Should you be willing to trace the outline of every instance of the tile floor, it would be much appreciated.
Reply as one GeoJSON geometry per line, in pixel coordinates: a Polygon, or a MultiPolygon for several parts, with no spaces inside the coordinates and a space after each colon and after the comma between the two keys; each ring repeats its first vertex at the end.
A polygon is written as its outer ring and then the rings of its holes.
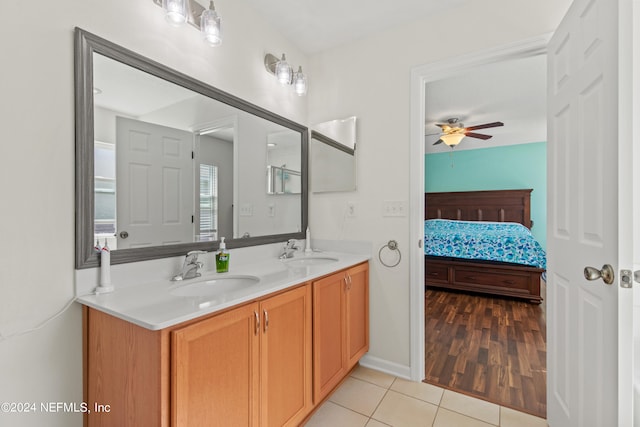
{"type": "Polygon", "coordinates": [[[442,427],[547,427],[546,420],[481,400],[424,383],[416,383],[359,366],[316,412],[305,427],[376,427],[383,426],[406,427],[419,426],[442,427]]]}

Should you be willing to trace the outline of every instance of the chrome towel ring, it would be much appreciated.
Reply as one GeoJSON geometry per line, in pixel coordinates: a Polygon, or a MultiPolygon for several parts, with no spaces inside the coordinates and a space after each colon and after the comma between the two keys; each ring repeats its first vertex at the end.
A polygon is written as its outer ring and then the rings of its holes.
{"type": "Polygon", "coordinates": [[[401,253],[398,247],[398,243],[394,240],[390,240],[387,244],[382,246],[379,251],[378,254],[379,259],[382,264],[387,267],[391,268],[395,267],[400,263],[401,259],[401,253]],[[398,253],[398,257],[397,261],[393,264],[387,264],[382,258],[382,251],[387,247],[390,251],[394,251],[398,253]]]}

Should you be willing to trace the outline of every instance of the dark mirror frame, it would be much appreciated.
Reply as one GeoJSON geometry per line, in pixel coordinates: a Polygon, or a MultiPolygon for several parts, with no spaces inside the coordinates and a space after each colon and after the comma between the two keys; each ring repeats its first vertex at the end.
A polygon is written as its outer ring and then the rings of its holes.
{"type": "MultiPolygon", "coordinates": [[[[226,240],[228,248],[237,248],[281,242],[291,239],[304,239],[308,221],[308,147],[309,133],[306,127],[197,80],[88,32],[76,27],[75,32],[75,135],[76,142],[75,159],[75,232],[76,250],[75,269],[93,268],[99,266],[99,258],[94,249],[94,109],[93,100],[93,53],[97,53],[193,91],[295,131],[301,133],[301,172],[302,176],[301,211],[301,232],[296,232],[226,240]]],[[[218,247],[217,242],[195,242],[189,243],[154,247],[114,250],[111,254],[111,264],[118,264],[185,255],[188,251],[197,249],[211,251],[218,247]]]]}
{"type": "Polygon", "coordinates": [[[355,153],[355,148],[351,148],[346,146],[335,140],[317,131],[311,130],[311,139],[315,139],[323,143],[348,154],[353,156],[355,153]]]}

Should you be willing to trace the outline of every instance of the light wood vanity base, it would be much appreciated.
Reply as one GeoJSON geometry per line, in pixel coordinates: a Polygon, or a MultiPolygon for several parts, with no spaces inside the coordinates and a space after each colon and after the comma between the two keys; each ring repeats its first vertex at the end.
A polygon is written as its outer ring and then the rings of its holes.
{"type": "Polygon", "coordinates": [[[204,426],[296,426],[301,424],[346,377],[369,347],[369,318],[368,263],[366,262],[237,306],[154,332],[90,307],[83,307],[84,401],[88,403],[90,411],[84,418],[85,426],[151,427],[204,426]]]}

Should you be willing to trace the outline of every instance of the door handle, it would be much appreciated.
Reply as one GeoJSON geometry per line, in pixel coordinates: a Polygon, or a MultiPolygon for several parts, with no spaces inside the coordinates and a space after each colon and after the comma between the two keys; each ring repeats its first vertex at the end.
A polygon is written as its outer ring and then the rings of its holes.
{"type": "Polygon", "coordinates": [[[600,278],[608,285],[614,284],[614,271],[611,265],[605,264],[601,270],[588,266],[584,268],[584,275],[587,280],[591,281],[596,280],[600,278]]]}

